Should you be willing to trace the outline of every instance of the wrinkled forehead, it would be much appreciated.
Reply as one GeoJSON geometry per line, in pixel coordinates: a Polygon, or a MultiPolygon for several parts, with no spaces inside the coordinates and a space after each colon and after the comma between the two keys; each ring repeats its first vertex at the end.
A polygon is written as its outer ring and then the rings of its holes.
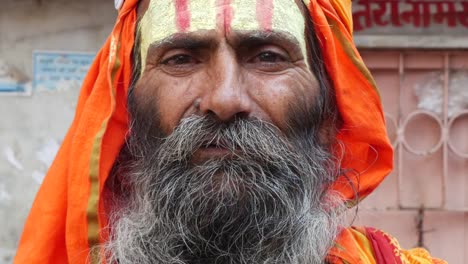
{"type": "Polygon", "coordinates": [[[150,0],[148,7],[140,22],[141,48],[142,59],[145,59],[148,48],[151,44],[159,42],[175,34],[182,33],[188,33],[206,30],[215,30],[223,34],[229,34],[234,31],[256,31],[260,30],[269,31],[279,31],[291,35],[299,44],[303,52],[305,52],[305,40],[304,36],[305,20],[300,8],[295,0],[150,0]]]}

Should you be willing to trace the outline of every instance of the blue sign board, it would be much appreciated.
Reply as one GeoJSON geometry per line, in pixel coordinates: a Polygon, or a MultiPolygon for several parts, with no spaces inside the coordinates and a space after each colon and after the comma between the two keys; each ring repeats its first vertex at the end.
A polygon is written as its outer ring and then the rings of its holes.
{"type": "Polygon", "coordinates": [[[27,92],[26,89],[25,84],[15,82],[11,81],[6,81],[0,80],[0,93],[5,94],[22,94],[27,92]]]}
{"type": "Polygon", "coordinates": [[[33,54],[33,86],[35,90],[46,90],[50,91],[57,90],[66,89],[72,86],[81,86],[82,83],[95,57],[95,53],[63,52],[35,51],[33,54]]]}

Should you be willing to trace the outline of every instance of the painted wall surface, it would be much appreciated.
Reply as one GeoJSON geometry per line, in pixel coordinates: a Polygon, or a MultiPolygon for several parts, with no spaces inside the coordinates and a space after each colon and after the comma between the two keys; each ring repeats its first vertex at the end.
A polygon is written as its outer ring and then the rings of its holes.
{"type": "Polygon", "coordinates": [[[419,49],[424,48],[428,49],[433,48],[466,48],[468,45],[468,0],[435,0],[431,1],[421,0],[360,0],[358,1],[352,1],[353,9],[355,40],[356,44],[361,47],[372,48],[376,47],[383,48],[414,48],[419,49]]]}
{"type": "Polygon", "coordinates": [[[437,51],[405,50],[401,51],[361,50],[361,54],[374,77],[382,97],[388,133],[394,149],[394,169],[377,190],[360,204],[357,224],[377,226],[396,236],[404,248],[424,246],[434,255],[445,259],[450,263],[467,263],[468,236],[468,200],[466,195],[468,188],[468,93],[468,51],[437,51]]]}
{"type": "MultiPolygon", "coordinates": [[[[54,90],[31,91],[25,95],[8,96],[0,92],[0,227],[0,264],[11,263],[24,222],[36,193],[51,162],[73,118],[79,89],[77,84],[69,84],[54,90]]],[[[36,0],[2,0],[0,11],[0,78],[21,79],[30,89],[33,70],[33,50],[44,50],[80,52],[89,52],[96,53],[102,45],[112,29],[116,15],[113,1],[79,0],[81,1],[55,0],[40,1],[36,0]]]]}
{"type": "MultiPolygon", "coordinates": [[[[11,263],[25,219],[42,180],[73,118],[79,87],[74,84],[57,90],[47,91],[30,91],[21,96],[0,96],[0,227],[0,264],[11,263]]],[[[90,0],[71,1],[67,0],[2,0],[0,11],[0,78],[16,78],[30,88],[32,75],[32,50],[46,50],[92,52],[97,52],[112,29],[116,13],[111,0],[100,1],[90,0]]],[[[412,247],[418,244],[419,237],[418,225],[421,221],[421,215],[418,208],[409,209],[400,207],[397,196],[401,191],[412,192],[398,184],[398,179],[391,175],[375,193],[366,200],[359,209],[359,214],[355,223],[381,228],[396,236],[404,247],[412,247]]],[[[436,249],[437,256],[450,259],[450,263],[459,264],[468,262],[468,214],[460,210],[428,210],[422,216],[424,224],[424,244],[431,249],[436,249]]],[[[381,31],[370,32],[358,36],[356,41],[361,47],[372,48],[400,48],[418,44],[417,47],[449,47],[468,48],[466,35],[460,35],[457,28],[451,36],[421,31],[416,37],[409,28],[406,34],[388,36],[381,31]]],[[[390,103],[393,97],[399,97],[388,90],[382,94],[390,112],[395,104],[390,103]]],[[[387,69],[383,68],[382,83],[398,85],[399,79],[386,75],[387,69]]],[[[466,173],[456,176],[463,180],[466,174],[467,159],[460,161],[466,173]]],[[[420,187],[418,191],[428,197],[434,197],[430,191],[420,187]]],[[[387,62],[391,57],[377,60],[387,62]]]]}

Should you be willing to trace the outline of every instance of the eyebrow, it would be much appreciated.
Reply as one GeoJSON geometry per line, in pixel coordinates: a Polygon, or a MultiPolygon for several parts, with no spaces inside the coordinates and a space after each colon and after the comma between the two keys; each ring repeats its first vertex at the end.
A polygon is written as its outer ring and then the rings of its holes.
{"type": "Polygon", "coordinates": [[[292,51],[293,52],[300,51],[301,47],[298,40],[291,34],[287,32],[281,31],[266,31],[257,30],[253,31],[236,32],[231,39],[232,44],[236,46],[245,46],[247,47],[252,46],[256,46],[264,44],[275,44],[277,43],[292,51]]]}
{"type": "MultiPolygon", "coordinates": [[[[268,44],[278,44],[293,53],[297,53],[301,52],[301,47],[298,40],[290,33],[282,31],[272,31],[252,30],[250,31],[233,31],[228,38],[228,42],[235,47],[247,47],[258,46],[268,44]]],[[[193,50],[206,48],[207,49],[216,47],[218,43],[215,36],[216,32],[211,32],[202,34],[195,32],[191,33],[177,33],[161,40],[151,44],[148,50],[149,54],[158,51],[157,53],[163,52],[170,49],[182,49],[193,50]]]]}
{"type": "Polygon", "coordinates": [[[212,35],[212,34],[201,36],[200,34],[192,33],[178,33],[165,38],[160,41],[155,42],[150,45],[149,50],[160,50],[162,51],[170,49],[186,49],[191,50],[201,48],[208,48],[216,46],[216,42],[212,35]]]}

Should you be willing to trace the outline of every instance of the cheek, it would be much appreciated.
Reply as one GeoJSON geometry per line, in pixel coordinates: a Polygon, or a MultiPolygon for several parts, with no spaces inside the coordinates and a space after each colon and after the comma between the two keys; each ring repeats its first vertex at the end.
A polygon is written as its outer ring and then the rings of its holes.
{"type": "Polygon", "coordinates": [[[292,106],[302,106],[306,107],[314,103],[314,99],[318,92],[318,84],[314,77],[301,75],[296,73],[292,73],[279,76],[262,75],[264,76],[251,76],[251,82],[256,85],[252,85],[251,96],[257,105],[261,110],[258,112],[265,113],[260,118],[270,122],[279,127],[282,131],[286,131],[287,127],[287,118],[289,117],[292,106]]]}
{"type": "Polygon", "coordinates": [[[169,135],[179,123],[181,119],[189,115],[194,112],[194,102],[198,95],[198,90],[200,79],[196,76],[192,76],[185,78],[169,78],[164,74],[158,73],[146,73],[147,77],[142,77],[139,82],[142,83],[138,92],[138,96],[152,102],[152,107],[155,107],[158,114],[159,114],[160,126],[165,134],[169,135]]]}

